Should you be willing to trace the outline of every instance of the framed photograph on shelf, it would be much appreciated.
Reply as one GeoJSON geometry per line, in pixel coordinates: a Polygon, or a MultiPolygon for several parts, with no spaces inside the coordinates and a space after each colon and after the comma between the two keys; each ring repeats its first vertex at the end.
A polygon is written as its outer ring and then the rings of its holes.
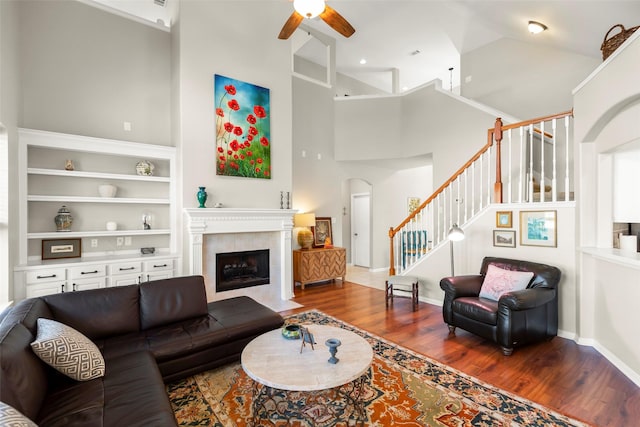
{"type": "Polygon", "coordinates": [[[496,227],[499,228],[512,228],[512,211],[497,211],[496,214],[496,227]]]}
{"type": "Polygon", "coordinates": [[[516,248],[516,235],[515,230],[493,230],[493,246],[498,247],[505,247],[516,248]]]}
{"type": "Polygon", "coordinates": [[[556,216],[557,212],[555,211],[520,211],[520,245],[530,246],[557,247],[557,229],[556,216]]]}
{"type": "Polygon", "coordinates": [[[314,242],[313,246],[317,248],[325,246],[326,239],[329,238],[331,243],[333,242],[331,222],[331,217],[316,217],[315,226],[313,230],[314,238],[314,242]]]}
{"type": "Polygon", "coordinates": [[[81,257],[81,238],[70,238],[68,239],[42,239],[42,260],[69,258],[77,258],[81,257]]]}

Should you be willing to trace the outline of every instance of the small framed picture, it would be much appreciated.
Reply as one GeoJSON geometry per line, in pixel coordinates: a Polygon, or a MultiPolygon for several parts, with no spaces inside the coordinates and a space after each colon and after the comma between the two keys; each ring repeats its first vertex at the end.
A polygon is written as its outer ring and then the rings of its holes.
{"type": "Polygon", "coordinates": [[[42,253],[41,257],[43,260],[69,258],[77,258],[81,257],[81,238],[70,238],[68,239],[42,239],[42,253]]]}
{"type": "Polygon", "coordinates": [[[497,211],[496,214],[496,227],[499,228],[512,228],[512,212],[510,211],[497,211]]]}
{"type": "Polygon", "coordinates": [[[508,247],[512,248],[516,247],[516,235],[515,230],[493,230],[493,246],[498,247],[508,247]]]}
{"type": "Polygon", "coordinates": [[[320,247],[325,247],[326,239],[329,238],[331,243],[333,242],[331,221],[331,217],[316,217],[315,226],[313,230],[314,238],[314,242],[313,246],[317,248],[320,247]]]}
{"type": "Polygon", "coordinates": [[[409,215],[415,211],[420,205],[420,198],[418,197],[408,197],[407,201],[408,211],[408,215],[409,215]]]}
{"type": "Polygon", "coordinates": [[[556,211],[520,211],[520,244],[527,246],[557,247],[557,235],[556,211]]]}

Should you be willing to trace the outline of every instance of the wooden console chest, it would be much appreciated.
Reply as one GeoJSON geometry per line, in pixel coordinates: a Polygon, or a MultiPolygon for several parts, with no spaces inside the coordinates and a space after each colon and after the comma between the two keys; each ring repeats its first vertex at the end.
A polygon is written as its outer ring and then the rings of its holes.
{"type": "Polygon", "coordinates": [[[299,282],[303,290],[307,283],[331,280],[339,277],[344,283],[346,272],[346,248],[336,247],[332,248],[321,248],[305,250],[293,250],[293,270],[294,284],[299,282]]]}

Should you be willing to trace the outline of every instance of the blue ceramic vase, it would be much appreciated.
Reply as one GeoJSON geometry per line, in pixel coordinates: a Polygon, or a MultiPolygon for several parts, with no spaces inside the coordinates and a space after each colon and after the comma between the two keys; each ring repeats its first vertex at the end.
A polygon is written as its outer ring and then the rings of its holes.
{"type": "Polygon", "coordinates": [[[205,208],[205,204],[207,199],[207,192],[205,191],[205,187],[199,187],[199,191],[197,193],[197,199],[199,203],[199,208],[205,208]]]}

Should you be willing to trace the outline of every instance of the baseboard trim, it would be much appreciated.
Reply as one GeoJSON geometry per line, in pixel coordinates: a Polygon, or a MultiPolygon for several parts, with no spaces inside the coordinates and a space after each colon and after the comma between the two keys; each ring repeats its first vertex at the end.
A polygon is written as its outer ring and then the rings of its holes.
{"type": "Polygon", "coordinates": [[[595,342],[593,348],[601,354],[627,377],[639,387],[640,387],[640,375],[632,369],[625,363],[620,359],[613,353],[596,341],[595,342]]]}

